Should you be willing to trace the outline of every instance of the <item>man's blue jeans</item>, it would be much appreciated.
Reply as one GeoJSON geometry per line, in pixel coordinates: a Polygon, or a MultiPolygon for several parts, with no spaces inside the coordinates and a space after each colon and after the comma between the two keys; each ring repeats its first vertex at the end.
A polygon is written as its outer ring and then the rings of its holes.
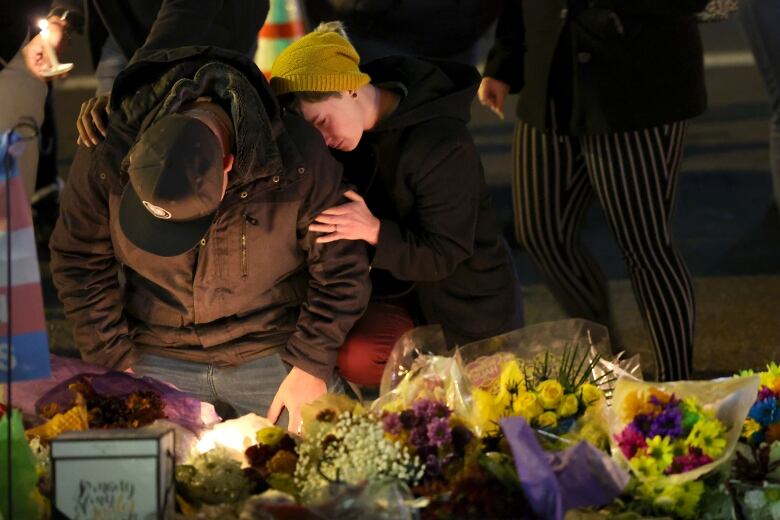
{"type": "Polygon", "coordinates": [[[768,90],[771,108],[770,131],[770,171],[772,178],[775,202],[780,209],[780,0],[740,0],[739,18],[751,47],[757,64],[768,90]]]}
{"type": "MultiPolygon", "coordinates": [[[[169,383],[203,401],[214,403],[218,401],[222,401],[232,406],[239,416],[252,412],[265,417],[278,388],[291,369],[278,354],[272,354],[237,366],[223,367],[173,359],[159,356],[145,355],[132,367],[137,374],[151,377],[169,383]]],[[[330,392],[343,392],[343,385],[340,378],[335,376],[328,386],[330,392]]],[[[285,409],[276,423],[285,429],[289,420],[285,409]]]]}

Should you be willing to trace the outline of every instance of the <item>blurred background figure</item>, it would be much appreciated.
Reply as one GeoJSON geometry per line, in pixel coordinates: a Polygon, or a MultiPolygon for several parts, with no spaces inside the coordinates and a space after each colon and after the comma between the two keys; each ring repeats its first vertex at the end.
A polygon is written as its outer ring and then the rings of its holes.
{"type": "Polygon", "coordinates": [[[502,0],[468,0],[462,1],[440,0],[304,0],[306,14],[312,27],[322,22],[338,20],[343,22],[353,44],[364,63],[379,58],[394,55],[406,55],[449,60],[475,65],[479,57],[479,39],[496,19],[502,0]]]}
{"type": "MultiPolygon", "coordinates": [[[[251,53],[256,45],[257,34],[268,12],[268,0],[209,0],[194,2],[183,0],[135,0],[117,1],[95,0],[55,0],[47,18],[51,27],[51,41],[60,54],[73,33],[85,33],[88,39],[92,61],[98,81],[97,95],[109,93],[114,80],[139,48],[150,50],[195,45],[212,45],[244,53],[251,53]]],[[[31,42],[32,70],[39,71],[48,64],[40,36],[36,36],[31,42]]]]}
{"type": "Polygon", "coordinates": [[[26,43],[30,40],[31,28],[36,19],[36,13],[45,12],[48,2],[33,1],[29,2],[8,1],[0,3],[0,101],[0,133],[15,129],[21,136],[30,138],[18,162],[28,200],[32,196],[35,188],[39,145],[38,137],[44,118],[44,104],[47,93],[46,85],[32,74],[25,64],[24,51],[26,43]]]}
{"type": "Polygon", "coordinates": [[[770,172],[772,179],[775,203],[780,209],[780,2],[769,0],[741,0],[740,4],[739,17],[746,37],[751,47],[757,65],[766,85],[768,91],[771,109],[771,114],[769,126],[770,172]]]}

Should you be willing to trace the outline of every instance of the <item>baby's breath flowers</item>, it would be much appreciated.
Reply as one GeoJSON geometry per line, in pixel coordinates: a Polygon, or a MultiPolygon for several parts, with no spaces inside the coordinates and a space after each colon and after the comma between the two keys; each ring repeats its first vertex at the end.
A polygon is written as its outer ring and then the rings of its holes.
{"type": "Polygon", "coordinates": [[[330,427],[321,428],[313,435],[305,439],[297,448],[299,457],[294,476],[304,502],[316,501],[319,496],[324,496],[330,484],[341,483],[356,485],[368,481],[376,481],[388,478],[401,480],[413,486],[422,478],[425,468],[418,457],[413,455],[400,441],[393,441],[386,438],[382,422],[369,414],[354,414],[350,412],[342,412],[330,427]]]}

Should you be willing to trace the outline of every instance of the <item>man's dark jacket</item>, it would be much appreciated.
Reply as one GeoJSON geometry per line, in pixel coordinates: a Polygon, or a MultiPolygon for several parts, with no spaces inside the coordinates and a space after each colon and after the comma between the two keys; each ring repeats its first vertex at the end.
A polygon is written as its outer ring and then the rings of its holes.
{"type": "Polygon", "coordinates": [[[51,8],[64,8],[82,15],[94,67],[99,60],[102,47],[109,35],[113,36],[128,61],[141,46],[148,50],[177,48],[187,46],[216,46],[242,53],[248,53],[256,43],[258,32],[263,24],[269,9],[269,0],[54,0],[51,8]]]}
{"type": "Polygon", "coordinates": [[[467,126],[471,106],[480,78],[474,67],[454,63],[434,62],[408,57],[391,57],[373,61],[360,68],[371,76],[373,84],[405,92],[399,106],[362,138],[357,150],[338,156],[345,160],[345,175],[362,190],[369,208],[381,221],[380,237],[372,259],[372,277],[377,295],[392,287],[413,287],[411,295],[424,323],[442,324],[450,344],[461,344],[505,332],[514,327],[517,307],[515,277],[508,249],[501,238],[485,181],[480,157],[467,126]]]}
{"type": "Polygon", "coordinates": [[[307,227],[320,212],[342,202],[341,166],[333,159],[318,132],[299,117],[287,114],[282,118],[269,87],[254,64],[229,51],[196,47],[154,52],[131,65],[118,77],[111,99],[111,113],[106,140],[93,149],[78,148],[61,203],[61,214],[51,240],[53,279],[75,332],[75,339],[84,359],[120,369],[131,365],[136,357],[145,353],[220,365],[233,365],[278,351],[284,360],[324,379],[331,374],[343,338],[364,311],[371,290],[364,243],[345,241],[319,246],[307,227]],[[230,110],[236,131],[235,161],[226,194],[208,234],[197,248],[178,257],[162,258],[138,249],[123,235],[117,219],[121,193],[128,180],[124,158],[142,130],[181,104],[207,94],[230,110]],[[121,288],[117,270],[122,269],[126,283],[121,288]]]}
{"type": "Polygon", "coordinates": [[[516,113],[520,119],[540,129],[551,127],[550,100],[554,100],[558,109],[555,123],[559,131],[576,135],[591,135],[641,129],[691,118],[702,113],[706,107],[702,46],[695,14],[706,6],[708,0],[505,0],[496,31],[496,41],[488,56],[484,75],[509,83],[512,92],[520,92],[516,113]]]}

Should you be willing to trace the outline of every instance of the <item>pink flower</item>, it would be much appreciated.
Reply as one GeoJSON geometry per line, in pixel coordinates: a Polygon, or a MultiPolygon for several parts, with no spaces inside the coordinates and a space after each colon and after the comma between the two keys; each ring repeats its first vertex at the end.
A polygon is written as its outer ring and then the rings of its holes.
{"type": "Polygon", "coordinates": [[[644,436],[641,431],[632,424],[630,424],[619,434],[614,437],[626,459],[632,459],[638,450],[646,448],[646,441],[644,436]]]}
{"type": "Polygon", "coordinates": [[[671,465],[667,471],[668,474],[684,473],[705,465],[713,461],[711,457],[702,453],[700,449],[691,447],[688,454],[686,455],[675,457],[671,465]]]}

